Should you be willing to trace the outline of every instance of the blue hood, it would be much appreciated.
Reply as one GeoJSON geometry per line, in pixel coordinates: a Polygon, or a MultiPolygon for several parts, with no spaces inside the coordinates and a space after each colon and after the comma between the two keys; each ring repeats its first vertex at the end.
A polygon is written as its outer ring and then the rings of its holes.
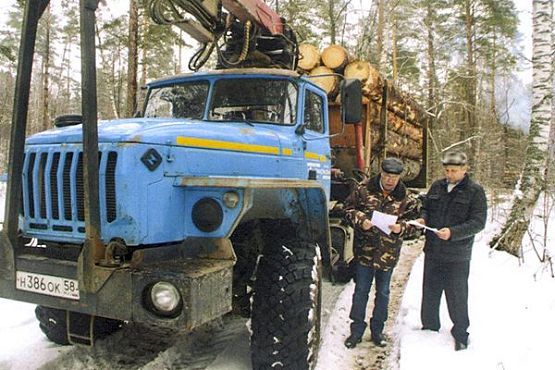
{"type": "MultiPolygon", "coordinates": [[[[258,125],[254,127],[248,124],[240,122],[211,122],[196,120],[157,118],[142,119],[138,118],[104,121],[98,121],[98,133],[99,143],[137,143],[167,145],[176,145],[176,138],[184,136],[220,140],[228,140],[232,138],[236,141],[248,143],[262,142],[266,145],[280,145],[278,135],[272,130],[258,125]]],[[[32,135],[26,141],[27,145],[82,143],[82,125],[68,127],[56,128],[32,135]]]]}
{"type": "MultiPolygon", "coordinates": [[[[189,125],[193,121],[185,121],[182,119],[149,119],[134,118],[130,119],[108,120],[98,122],[98,138],[100,143],[121,142],[166,143],[164,137],[169,131],[183,129],[185,125],[189,125]]],[[[42,144],[82,143],[82,125],[75,125],[75,126],[55,128],[30,136],[26,141],[27,145],[42,144]]],[[[196,120],[194,124],[200,124],[196,120]]]]}

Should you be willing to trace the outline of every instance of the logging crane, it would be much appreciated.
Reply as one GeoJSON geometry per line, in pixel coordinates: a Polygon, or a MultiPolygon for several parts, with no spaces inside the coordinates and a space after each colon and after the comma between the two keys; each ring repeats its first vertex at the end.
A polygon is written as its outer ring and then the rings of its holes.
{"type": "Polygon", "coordinates": [[[200,48],[191,59],[189,63],[189,69],[197,71],[204,65],[215,49],[218,56],[217,68],[224,69],[243,67],[268,67],[295,70],[298,62],[298,46],[295,34],[286,21],[261,0],[152,0],[149,4],[149,13],[155,23],[169,25],[173,25],[184,31],[201,44],[200,48]]]}

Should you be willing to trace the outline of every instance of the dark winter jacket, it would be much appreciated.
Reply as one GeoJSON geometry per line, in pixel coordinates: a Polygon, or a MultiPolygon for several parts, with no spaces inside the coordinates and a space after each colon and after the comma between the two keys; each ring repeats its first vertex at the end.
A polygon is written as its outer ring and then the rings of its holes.
{"type": "Polygon", "coordinates": [[[439,229],[446,227],[450,229],[451,235],[450,240],[440,240],[435,233],[430,231],[426,231],[426,241],[424,249],[427,257],[446,262],[454,262],[470,260],[475,235],[485,227],[487,216],[487,201],[483,188],[466,175],[449,193],[447,189],[447,183],[446,179],[435,181],[431,186],[424,201],[422,212],[422,216],[425,220],[427,226],[439,229]]]}
{"type": "Polygon", "coordinates": [[[392,192],[386,196],[380,185],[379,175],[361,184],[350,194],[345,203],[346,219],[355,229],[355,244],[356,256],[359,263],[384,271],[392,269],[398,261],[401,246],[405,235],[417,232],[414,227],[406,224],[403,220],[409,215],[414,216],[418,207],[418,201],[412,197],[408,197],[405,185],[401,181],[392,192]],[[393,215],[397,215],[400,219],[396,222],[401,225],[401,232],[388,235],[374,227],[367,231],[362,230],[361,225],[365,219],[371,220],[374,210],[393,215]]]}

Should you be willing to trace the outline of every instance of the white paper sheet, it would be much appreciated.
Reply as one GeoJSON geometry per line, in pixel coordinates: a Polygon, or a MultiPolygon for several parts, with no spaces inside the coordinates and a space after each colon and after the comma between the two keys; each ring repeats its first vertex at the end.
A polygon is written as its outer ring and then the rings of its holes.
{"type": "Polygon", "coordinates": [[[398,217],[393,215],[388,214],[377,211],[373,211],[371,222],[372,224],[388,235],[392,232],[389,228],[390,225],[394,225],[396,222],[398,217]]]}
{"type": "Polygon", "coordinates": [[[407,225],[408,224],[421,228],[425,228],[423,229],[429,230],[433,232],[437,232],[440,231],[436,228],[429,227],[419,223],[414,220],[409,220],[411,221],[407,221],[407,225]]]}

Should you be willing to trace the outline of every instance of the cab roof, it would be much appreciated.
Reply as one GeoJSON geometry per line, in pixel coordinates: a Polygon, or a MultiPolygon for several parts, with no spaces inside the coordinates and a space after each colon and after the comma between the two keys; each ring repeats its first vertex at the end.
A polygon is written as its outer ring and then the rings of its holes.
{"type": "Polygon", "coordinates": [[[146,85],[154,85],[163,84],[167,82],[184,79],[195,76],[198,77],[206,76],[206,77],[222,75],[261,75],[285,77],[299,78],[301,75],[295,71],[283,69],[263,68],[239,68],[235,69],[228,69],[204,71],[187,73],[176,75],[166,77],[151,81],[146,85]]]}

